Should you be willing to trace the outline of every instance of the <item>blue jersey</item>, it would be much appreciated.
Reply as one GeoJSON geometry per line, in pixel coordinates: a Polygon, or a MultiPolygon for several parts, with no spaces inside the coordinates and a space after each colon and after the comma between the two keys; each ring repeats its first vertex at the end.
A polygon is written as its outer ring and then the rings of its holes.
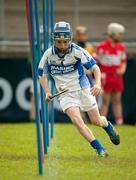
{"type": "Polygon", "coordinates": [[[58,91],[60,91],[59,88],[60,88],[60,84],[64,84],[67,89],[69,89],[69,91],[74,91],[86,88],[90,88],[90,84],[84,72],[84,67],[87,69],[93,68],[93,67],[96,63],[96,62],[90,54],[85,50],[77,45],[73,43],[72,43],[68,50],[64,55],[60,57],[55,49],[55,47],[53,46],[46,50],[39,64],[38,70],[39,76],[42,76],[44,74],[46,75],[50,74],[53,78],[55,80],[55,84],[58,91]]]}

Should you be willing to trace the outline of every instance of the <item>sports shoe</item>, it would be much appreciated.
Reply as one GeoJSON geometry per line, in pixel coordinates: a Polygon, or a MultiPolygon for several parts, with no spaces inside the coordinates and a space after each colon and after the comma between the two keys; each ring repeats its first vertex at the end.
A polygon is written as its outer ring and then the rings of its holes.
{"type": "Polygon", "coordinates": [[[105,148],[103,148],[99,150],[97,148],[96,151],[97,155],[98,153],[98,157],[102,157],[106,158],[110,155],[109,154],[105,148]]]}
{"type": "Polygon", "coordinates": [[[110,127],[110,131],[108,133],[109,136],[111,141],[112,141],[112,143],[116,145],[120,144],[120,136],[119,135],[111,123],[109,121],[110,127]]]}

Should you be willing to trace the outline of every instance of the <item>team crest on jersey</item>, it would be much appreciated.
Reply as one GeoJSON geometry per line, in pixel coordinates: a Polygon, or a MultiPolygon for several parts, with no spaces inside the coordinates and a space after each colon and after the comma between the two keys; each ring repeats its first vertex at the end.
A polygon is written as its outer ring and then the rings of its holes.
{"type": "Polygon", "coordinates": [[[77,70],[78,64],[76,63],[77,64],[63,65],[56,65],[54,64],[48,65],[48,69],[51,75],[60,75],[70,73],[77,70]]]}
{"type": "Polygon", "coordinates": [[[48,63],[51,64],[59,64],[58,60],[54,59],[48,59],[48,63]]]}

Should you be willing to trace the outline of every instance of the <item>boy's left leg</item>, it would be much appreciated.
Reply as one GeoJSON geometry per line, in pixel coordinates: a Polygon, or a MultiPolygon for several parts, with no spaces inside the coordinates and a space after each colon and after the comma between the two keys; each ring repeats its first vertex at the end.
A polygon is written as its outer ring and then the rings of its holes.
{"type": "Polygon", "coordinates": [[[116,145],[120,144],[120,137],[118,133],[113,126],[109,121],[107,121],[106,117],[102,116],[101,117],[98,109],[98,107],[95,107],[95,108],[87,112],[90,119],[92,123],[98,126],[103,127],[106,132],[109,136],[111,141],[112,141],[112,143],[116,145]]]}

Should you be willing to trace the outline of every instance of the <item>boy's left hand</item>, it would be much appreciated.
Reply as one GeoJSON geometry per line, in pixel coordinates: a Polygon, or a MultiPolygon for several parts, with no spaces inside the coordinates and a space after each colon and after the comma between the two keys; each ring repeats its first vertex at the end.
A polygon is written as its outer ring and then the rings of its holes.
{"type": "Polygon", "coordinates": [[[102,90],[101,86],[100,86],[97,84],[95,84],[91,89],[91,93],[93,96],[97,96],[102,94],[102,90]]]}

